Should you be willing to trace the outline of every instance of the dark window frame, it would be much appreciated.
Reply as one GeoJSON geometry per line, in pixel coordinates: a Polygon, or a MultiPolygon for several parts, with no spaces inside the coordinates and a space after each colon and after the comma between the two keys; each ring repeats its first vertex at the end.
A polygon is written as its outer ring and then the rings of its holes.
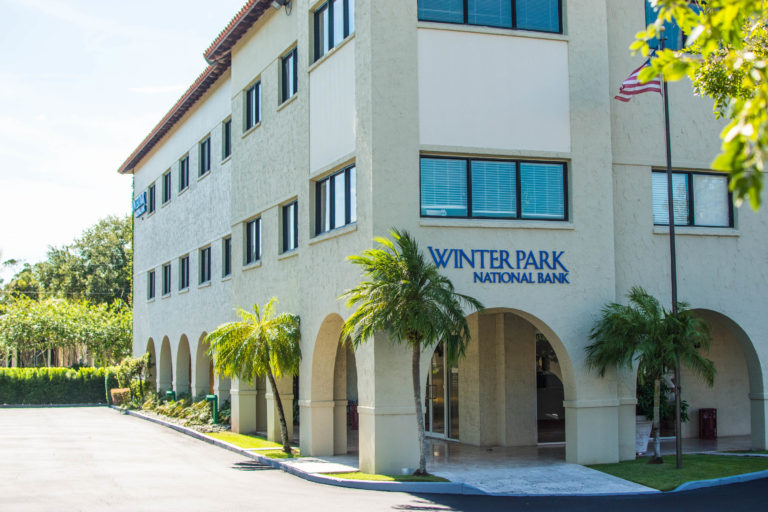
{"type": "Polygon", "coordinates": [[[156,294],[155,271],[154,269],[147,272],[147,300],[151,300],[155,298],[156,294]]]}
{"type": "Polygon", "coordinates": [[[289,100],[298,93],[298,59],[297,48],[295,45],[293,49],[284,54],[281,58],[281,104],[289,100]],[[288,64],[292,69],[291,89],[288,88],[288,81],[286,76],[288,64]]]}
{"type": "MultiPolygon", "coordinates": [[[[734,209],[733,196],[730,187],[730,176],[721,172],[711,171],[672,170],[672,174],[687,175],[687,209],[688,223],[679,223],[678,219],[675,219],[675,227],[688,227],[701,228],[724,229],[733,229],[735,225],[734,222],[734,209]],[[695,201],[694,182],[693,177],[697,175],[708,176],[715,176],[725,178],[727,186],[728,222],[728,226],[723,226],[700,224],[695,224],[695,201]]],[[[666,170],[653,168],[651,176],[655,173],[665,175],[666,180],[666,170]]],[[[654,226],[664,227],[668,227],[670,223],[668,218],[667,223],[656,223],[654,220],[654,226]]]]}
{"type": "Polygon", "coordinates": [[[200,248],[199,253],[199,284],[203,285],[211,282],[212,255],[211,246],[200,248]]]}
{"type": "Polygon", "coordinates": [[[525,28],[518,27],[517,18],[516,0],[509,0],[511,3],[511,18],[512,26],[510,27],[492,25],[472,24],[469,23],[469,9],[468,0],[463,0],[463,22],[457,22],[425,19],[419,18],[419,21],[434,23],[443,23],[455,25],[484,26],[493,28],[517,30],[541,33],[560,34],[564,34],[563,19],[563,0],[558,0],[558,31],[548,31],[525,28]]]}
{"type": "Polygon", "coordinates": [[[245,98],[245,114],[244,131],[250,130],[261,122],[262,112],[262,103],[261,99],[262,91],[261,80],[258,80],[246,89],[245,98]]]}
{"type": "Polygon", "coordinates": [[[162,295],[167,296],[171,294],[172,285],[171,266],[170,262],[162,265],[162,295]]]}
{"type": "Polygon", "coordinates": [[[148,188],[147,195],[147,206],[148,214],[154,213],[156,209],[156,183],[152,183],[148,188]]]}
{"type": "Polygon", "coordinates": [[[422,154],[419,160],[419,213],[421,218],[438,219],[444,218],[451,219],[493,220],[551,222],[566,222],[570,221],[569,206],[568,162],[562,161],[519,159],[489,158],[476,158],[457,156],[422,154]],[[464,161],[466,165],[467,207],[467,216],[448,215],[444,216],[430,215],[424,215],[420,212],[422,208],[421,185],[421,159],[439,159],[464,161]],[[472,216],[472,170],[471,161],[496,162],[515,163],[516,210],[515,217],[472,216]],[[538,164],[561,165],[563,170],[563,218],[546,218],[524,217],[522,210],[522,188],[520,164],[538,164]]]}
{"type": "Polygon", "coordinates": [[[356,164],[351,164],[315,182],[315,236],[319,235],[343,228],[356,222],[356,220],[351,219],[352,208],[351,195],[351,176],[352,172],[356,172],[356,164]],[[329,185],[326,200],[331,206],[329,209],[329,229],[324,229],[322,211],[325,205],[321,200],[323,185],[340,175],[344,176],[345,186],[344,184],[345,202],[344,208],[345,212],[344,224],[333,228],[335,217],[335,187],[329,185]]]}
{"type": "Polygon", "coordinates": [[[222,277],[224,278],[230,276],[232,273],[232,257],[231,259],[232,251],[232,239],[231,235],[222,239],[222,277]]]}
{"type": "Polygon", "coordinates": [[[283,205],[281,210],[282,222],[282,252],[287,253],[298,249],[298,200],[294,200],[283,205]],[[291,209],[293,212],[293,223],[289,222],[289,218],[291,209]],[[291,238],[289,231],[289,224],[291,224],[293,229],[293,235],[291,238]]]}
{"type": "Polygon", "coordinates": [[[179,160],[179,192],[183,191],[189,187],[189,155],[187,154],[179,160]]]}
{"type": "Polygon", "coordinates": [[[190,258],[188,254],[179,258],[179,290],[184,290],[189,288],[189,264],[190,258]]]}
{"type": "Polygon", "coordinates": [[[170,170],[163,174],[162,179],[162,204],[164,205],[171,201],[172,195],[172,183],[171,172],[170,170]]]}
{"type": "Polygon", "coordinates": [[[210,135],[203,140],[199,143],[199,178],[211,171],[211,139],[210,135]]]}
{"type": "Polygon", "coordinates": [[[224,120],[222,126],[222,160],[225,160],[232,155],[232,125],[231,118],[224,120]]]}
{"type": "MultiPolygon", "coordinates": [[[[333,0],[328,0],[313,10],[314,26],[314,62],[317,61],[337,46],[334,42],[334,31],[335,27],[334,14],[335,9],[333,0]],[[325,35],[327,39],[328,50],[324,52],[321,37],[321,32],[320,27],[322,19],[320,15],[324,10],[328,19],[328,29],[325,35]]],[[[338,46],[351,35],[354,33],[353,27],[354,23],[350,23],[350,14],[349,3],[355,0],[342,0],[343,10],[342,18],[344,27],[343,26],[342,38],[338,43],[338,46]]]]}
{"type": "Polygon", "coordinates": [[[245,242],[244,246],[245,250],[245,264],[248,265],[253,264],[261,260],[262,253],[261,242],[261,217],[257,217],[245,222],[245,242]]]}

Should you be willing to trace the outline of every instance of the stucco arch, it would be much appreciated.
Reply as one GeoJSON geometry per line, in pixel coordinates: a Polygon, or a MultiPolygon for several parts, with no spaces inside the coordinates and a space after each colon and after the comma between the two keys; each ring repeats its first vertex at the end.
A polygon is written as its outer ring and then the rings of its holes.
{"type": "Polygon", "coordinates": [[[190,393],[191,373],[191,362],[189,342],[186,335],[182,335],[177,348],[176,362],[174,375],[175,375],[173,386],[177,396],[184,394],[190,393]]]}
{"type": "Polygon", "coordinates": [[[154,340],[150,337],[148,340],[145,353],[149,353],[149,364],[146,373],[146,382],[149,389],[157,390],[157,360],[154,340]]]}
{"type": "Polygon", "coordinates": [[[162,340],[158,368],[158,374],[157,391],[161,394],[172,388],[173,376],[173,360],[169,337],[165,336],[162,340]]]}
{"type": "Polygon", "coordinates": [[[208,344],[205,339],[208,333],[203,332],[198,339],[194,361],[192,367],[192,394],[195,398],[206,394],[213,393],[214,383],[214,373],[211,359],[207,354],[208,344]]]}

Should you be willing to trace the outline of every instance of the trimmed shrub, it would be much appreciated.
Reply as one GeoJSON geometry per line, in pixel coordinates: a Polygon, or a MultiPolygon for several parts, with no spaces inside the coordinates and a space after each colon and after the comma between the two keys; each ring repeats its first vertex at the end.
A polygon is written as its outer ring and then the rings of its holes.
{"type": "Polygon", "coordinates": [[[130,395],[131,391],[130,388],[114,388],[110,390],[112,403],[115,405],[121,405],[126,404],[130,402],[130,395]]]}
{"type": "MultiPolygon", "coordinates": [[[[105,388],[105,368],[80,368],[76,370],[65,368],[0,368],[0,404],[23,405],[98,403],[106,403],[105,388]]],[[[107,384],[108,388],[117,387],[117,380],[114,375],[110,375],[107,384]]]]}

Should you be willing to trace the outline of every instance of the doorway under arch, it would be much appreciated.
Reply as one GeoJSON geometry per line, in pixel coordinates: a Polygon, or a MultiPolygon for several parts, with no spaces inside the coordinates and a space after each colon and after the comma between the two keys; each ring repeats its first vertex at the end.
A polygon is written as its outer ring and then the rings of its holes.
{"type": "Polygon", "coordinates": [[[173,377],[173,369],[172,354],[169,337],[165,336],[161,343],[161,347],[158,368],[158,374],[157,391],[162,394],[171,389],[172,389],[173,377]]]}
{"type": "Polygon", "coordinates": [[[147,343],[146,351],[149,355],[149,361],[146,373],[146,382],[148,389],[157,390],[157,360],[154,340],[150,337],[147,343]]]}

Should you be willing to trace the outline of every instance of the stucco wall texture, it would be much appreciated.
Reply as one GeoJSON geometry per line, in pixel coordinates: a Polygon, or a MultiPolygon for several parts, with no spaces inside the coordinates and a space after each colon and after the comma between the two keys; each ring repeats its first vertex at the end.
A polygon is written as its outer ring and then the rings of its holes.
{"type": "MultiPolygon", "coordinates": [[[[392,473],[415,467],[418,459],[409,352],[378,334],[350,358],[337,349],[341,323],[351,314],[337,297],[360,280],[359,271],[344,258],[363,250],[394,226],[412,231],[424,249],[486,249],[556,254],[567,272],[568,284],[478,283],[471,268],[444,268],[459,291],[479,298],[489,310],[469,317],[474,338],[466,359],[460,363],[460,442],[485,445],[515,445],[536,443],[535,335],[542,332],[556,351],[564,387],[566,458],[579,463],[613,462],[634,457],[635,374],[630,371],[610,372],[602,379],[584,366],[591,327],[605,302],[622,300],[631,286],[640,285],[669,304],[668,240],[665,229],[652,225],[650,169],[664,166],[661,97],[648,93],[622,105],[612,100],[622,80],[640,63],[626,48],[644,24],[643,1],[563,0],[563,35],[418,21],[415,1],[356,2],[354,33],[315,63],[312,14],[318,2],[295,0],[289,16],[285,9],[267,11],[232,49],[232,66],[134,170],[135,194],[158,182],[158,210],[135,221],[134,354],[144,353],[150,343],[158,356],[159,384],[184,389],[181,339],[188,339],[194,391],[202,389],[204,365],[197,364],[200,340],[219,324],[234,319],[234,310],[278,296],[280,309],[301,315],[303,360],[299,377],[300,440],[303,453],[318,455],[344,451],[345,399],[357,399],[360,418],[359,458],[363,472],[392,473]],[[567,164],[567,221],[546,221],[420,218],[419,157],[424,154],[561,161],[567,164]],[[356,165],[357,222],[327,233],[315,235],[315,182],[350,164],[356,165]],[[298,58],[298,94],[283,103],[280,98],[280,58],[296,46],[298,58]],[[281,206],[298,200],[298,248],[281,252],[281,206]],[[258,263],[245,266],[244,222],[261,217],[262,255],[258,263]],[[262,121],[245,132],[245,89],[261,80],[262,121]],[[198,250],[211,244],[213,264],[211,285],[197,286],[198,250]],[[198,180],[198,143],[211,133],[212,171],[198,180]],[[191,287],[178,293],[178,258],[190,253],[191,287]],[[232,276],[222,279],[222,238],[232,235],[232,276]],[[178,193],[178,160],[190,155],[190,189],[178,193]],[[166,206],[160,206],[160,179],[169,168],[173,176],[173,197],[166,206]],[[222,161],[222,122],[232,116],[232,156],[222,161]],[[172,293],[161,298],[161,265],[172,263],[172,293]],[[146,300],[146,274],[156,269],[158,297],[146,300]],[[345,374],[357,389],[343,397],[345,374]],[[171,357],[173,382],[161,375],[171,357]],[[165,337],[171,349],[160,349],[165,337]]],[[[719,407],[720,435],[752,434],[755,447],[766,447],[766,389],[762,377],[768,357],[764,292],[767,214],[736,208],[734,228],[679,228],[678,246],[679,296],[713,322],[714,346],[709,354],[719,367],[713,391],[684,372],[683,385],[693,418],[684,435],[697,435],[696,411],[701,407],[719,407]]],[[[688,83],[670,85],[673,167],[688,170],[707,170],[718,146],[719,123],[712,118],[709,102],[693,96],[688,83]]],[[[233,430],[265,430],[277,436],[273,392],[263,385],[232,381],[233,430]]],[[[286,401],[295,398],[288,378],[278,391],[286,401]]],[[[422,385],[433,351],[422,353],[422,385]]],[[[216,390],[227,397],[230,383],[217,378],[216,390]]]]}

